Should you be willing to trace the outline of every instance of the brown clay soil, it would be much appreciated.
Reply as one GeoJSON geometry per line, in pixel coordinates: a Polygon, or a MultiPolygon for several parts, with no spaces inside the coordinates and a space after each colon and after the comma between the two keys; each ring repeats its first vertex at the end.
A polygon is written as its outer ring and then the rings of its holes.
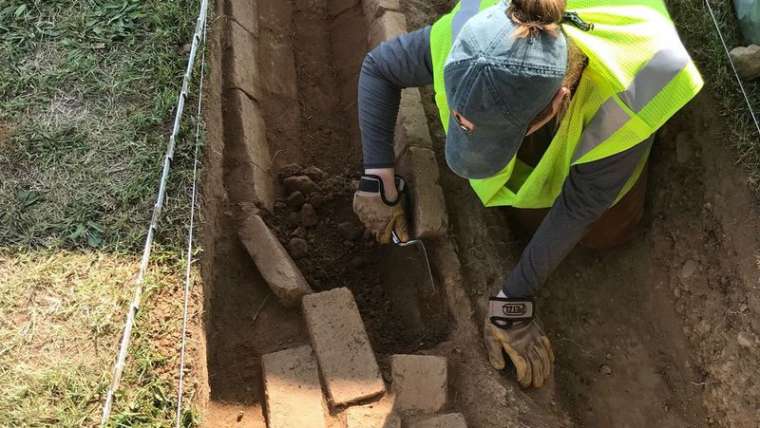
{"type": "MultiPolygon", "coordinates": [[[[429,89],[421,91],[438,158],[451,224],[448,238],[428,244],[440,295],[420,297],[417,286],[422,281],[398,254],[369,240],[350,209],[361,158],[355,101],[357,73],[366,50],[366,25],[360,4],[331,17],[324,0],[258,1],[261,44],[288,42],[295,52],[297,95],[295,99],[273,93],[258,101],[264,113],[278,200],[265,220],[294,254],[293,239],[302,239],[306,245],[294,258],[315,291],[346,286],[353,291],[381,366],[391,353],[421,352],[448,356],[451,372],[450,408],[464,413],[471,427],[537,426],[642,427],[760,426],[760,360],[757,356],[760,313],[757,209],[725,138],[727,133],[708,88],[658,134],[651,160],[647,212],[636,240],[607,253],[576,249],[541,290],[537,308],[558,356],[554,381],[540,391],[520,391],[509,374],[492,371],[483,353],[479,328],[487,296],[494,291],[500,277],[516,262],[524,243],[515,238],[501,209],[483,209],[467,183],[448,171],[442,159],[443,138],[429,89]],[[302,201],[315,207],[315,225],[305,225],[301,202],[288,204],[282,179],[308,173],[319,187],[302,201]]],[[[203,426],[264,427],[260,359],[263,354],[308,342],[300,312],[283,308],[272,295],[237,237],[237,218],[252,208],[235,200],[248,184],[235,170],[235,157],[240,149],[225,143],[222,126],[209,127],[204,190],[203,264],[208,387],[203,426]]],[[[448,7],[446,0],[404,2],[410,30],[431,22],[448,7]]],[[[224,76],[218,23],[212,43],[212,68],[217,76],[224,76]]],[[[212,85],[209,102],[225,105],[225,93],[212,85]]],[[[223,124],[227,113],[211,108],[206,121],[223,124]]],[[[260,48],[258,62],[275,63],[271,49],[260,48]]]]}

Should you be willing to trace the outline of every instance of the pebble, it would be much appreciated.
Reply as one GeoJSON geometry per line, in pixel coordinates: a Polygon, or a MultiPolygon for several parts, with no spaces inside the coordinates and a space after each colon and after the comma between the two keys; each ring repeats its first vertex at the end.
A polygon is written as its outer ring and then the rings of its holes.
{"type": "Polygon", "coordinates": [[[290,163],[283,166],[279,171],[279,175],[284,178],[300,174],[303,169],[299,164],[294,163],[290,163]]]}
{"type": "Polygon", "coordinates": [[[753,342],[752,338],[749,333],[744,332],[740,332],[737,336],[737,341],[739,345],[745,348],[752,348],[753,344],[753,342]]]}
{"type": "Polygon", "coordinates": [[[315,166],[310,166],[303,170],[303,174],[309,176],[312,180],[316,181],[320,181],[327,178],[327,173],[315,166]]]}
{"type": "Polygon", "coordinates": [[[284,179],[283,183],[288,191],[291,192],[299,191],[305,195],[307,195],[317,190],[317,186],[312,179],[307,176],[303,175],[299,175],[295,176],[291,176],[284,179]]]}
{"type": "Polygon", "coordinates": [[[305,202],[305,198],[302,192],[298,191],[295,191],[288,196],[287,201],[288,206],[295,210],[299,210],[305,202]]]}
{"type": "Polygon", "coordinates": [[[305,257],[308,253],[308,246],[306,241],[301,238],[295,237],[290,240],[288,245],[290,254],[294,259],[299,259],[305,257]]]}
{"type": "Polygon", "coordinates": [[[306,230],[304,227],[300,226],[291,232],[291,236],[303,238],[305,238],[306,234],[306,230]]]}
{"type": "Polygon", "coordinates": [[[608,376],[612,375],[613,371],[611,367],[609,365],[605,364],[602,364],[599,369],[600,373],[601,373],[608,376]]]}
{"type": "Polygon", "coordinates": [[[347,240],[353,241],[360,237],[362,233],[362,230],[351,222],[341,222],[337,227],[338,230],[343,238],[347,240]]]}
{"type": "Polygon", "coordinates": [[[698,264],[694,260],[688,259],[683,265],[680,274],[680,278],[685,280],[690,278],[698,269],[698,264]]]}
{"type": "Polygon", "coordinates": [[[301,213],[302,221],[304,226],[309,227],[315,226],[318,222],[318,219],[316,211],[312,205],[307,203],[302,206],[301,213]]]}

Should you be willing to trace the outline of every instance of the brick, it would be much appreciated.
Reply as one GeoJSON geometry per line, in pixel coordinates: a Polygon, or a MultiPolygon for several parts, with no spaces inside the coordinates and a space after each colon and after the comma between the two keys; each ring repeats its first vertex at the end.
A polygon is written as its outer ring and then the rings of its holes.
{"type": "Polygon", "coordinates": [[[350,407],[345,411],[346,419],[346,428],[401,428],[401,420],[399,416],[394,413],[394,397],[386,395],[383,399],[367,405],[350,407]]]}
{"type": "Polygon", "coordinates": [[[439,184],[439,174],[438,165],[433,150],[411,146],[403,153],[398,163],[398,169],[400,174],[408,180],[410,188],[412,203],[412,217],[414,221],[414,235],[419,238],[436,238],[445,235],[448,227],[448,217],[443,192],[439,184]]]}
{"type": "Polygon", "coordinates": [[[262,359],[262,367],[264,380],[268,428],[301,428],[306,427],[323,428],[327,427],[325,415],[326,408],[323,398],[319,379],[318,366],[311,347],[307,345],[264,355],[262,359]]]}
{"type": "Polygon", "coordinates": [[[421,147],[429,149],[433,148],[427,121],[422,105],[422,101],[418,88],[407,88],[402,90],[399,112],[395,130],[394,147],[395,155],[399,156],[407,147],[412,146],[421,147]]]}
{"type": "Polygon", "coordinates": [[[261,110],[256,102],[252,100],[243,92],[239,90],[232,90],[227,92],[229,106],[226,106],[229,123],[226,135],[228,142],[233,148],[238,168],[242,168],[246,171],[244,178],[250,185],[246,187],[245,192],[252,192],[252,197],[238,197],[236,202],[253,202],[271,211],[274,204],[274,181],[271,174],[271,158],[266,133],[266,127],[261,110]]]}
{"type": "Polygon", "coordinates": [[[458,413],[449,413],[451,414],[446,414],[420,419],[408,424],[408,428],[467,428],[466,420],[462,414],[458,413]]]}
{"type": "Polygon", "coordinates": [[[254,0],[227,0],[227,14],[239,24],[247,31],[256,37],[259,35],[258,16],[258,11],[257,6],[259,2],[254,0]]]}
{"type": "Polygon", "coordinates": [[[381,16],[387,11],[392,11],[401,12],[400,0],[363,0],[364,15],[370,23],[381,16]]]}
{"type": "Polygon", "coordinates": [[[313,292],[300,271],[280,242],[259,216],[254,213],[242,220],[238,232],[241,241],[254,261],[260,273],[275,295],[284,306],[293,307],[299,305],[303,296],[313,292]]]}
{"type": "Polygon", "coordinates": [[[339,288],[328,291],[304,296],[303,307],[305,318],[312,344],[316,352],[320,368],[330,400],[335,405],[344,405],[383,394],[385,387],[359,312],[351,291],[346,288],[339,288]]]}
{"type": "Polygon", "coordinates": [[[369,26],[368,38],[369,48],[371,49],[378,45],[382,42],[391,39],[407,32],[407,24],[405,16],[401,12],[387,11],[373,21],[369,26]]]}
{"type": "Polygon", "coordinates": [[[261,100],[261,94],[257,82],[261,75],[258,65],[256,52],[257,46],[252,35],[245,30],[242,26],[233,20],[228,20],[228,32],[225,41],[224,60],[227,73],[224,88],[229,89],[237,88],[243,91],[251,97],[257,100],[261,100]]]}
{"type": "Polygon", "coordinates": [[[327,11],[330,16],[336,16],[352,8],[358,4],[360,0],[328,0],[327,5],[327,11]]]}
{"type": "Polygon", "coordinates": [[[392,355],[391,360],[392,382],[392,389],[396,398],[396,408],[400,411],[417,411],[432,413],[439,411],[446,404],[447,386],[447,363],[445,357],[417,355],[392,355]]]}

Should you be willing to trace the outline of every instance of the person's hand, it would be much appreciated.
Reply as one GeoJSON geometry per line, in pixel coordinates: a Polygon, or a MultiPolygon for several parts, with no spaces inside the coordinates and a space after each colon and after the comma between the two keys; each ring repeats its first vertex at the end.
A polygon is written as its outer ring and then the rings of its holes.
{"type": "Polygon", "coordinates": [[[550,342],[538,323],[533,317],[534,313],[534,302],[530,299],[516,299],[492,297],[489,302],[489,311],[485,319],[484,332],[484,337],[490,363],[495,369],[500,370],[505,367],[505,360],[503,352],[507,354],[516,369],[517,379],[522,387],[531,387],[539,388],[548,380],[552,373],[553,365],[555,359],[550,342]]]}
{"type": "Polygon", "coordinates": [[[366,175],[361,178],[358,190],[354,193],[353,209],[363,224],[374,236],[379,243],[384,244],[392,242],[392,235],[394,231],[401,243],[410,240],[404,204],[405,181],[397,176],[393,191],[396,195],[395,199],[389,200],[386,196],[389,192],[384,191],[383,180],[377,176],[366,175]]]}

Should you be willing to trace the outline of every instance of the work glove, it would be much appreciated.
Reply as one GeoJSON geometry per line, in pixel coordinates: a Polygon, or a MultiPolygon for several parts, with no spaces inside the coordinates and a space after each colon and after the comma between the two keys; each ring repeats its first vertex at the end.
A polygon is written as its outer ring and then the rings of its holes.
{"type": "Polygon", "coordinates": [[[502,351],[506,352],[516,369],[517,379],[522,387],[541,387],[551,375],[555,358],[549,340],[534,317],[534,300],[528,299],[490,297],[489,302],[489,309],[484,328],[484,337],[490,363],[495,369],[500,370],[505,367],[505,359],[502,351]]]}
{"type": "Polygon", "coordinates": [[[376,176],[365,175],[361,178],[358,190],[354,193],[353,209],[363,224],[374,236],[379,243],[384,244],[391,243],[393,234],[403,243],[410,240],[407,220],[405,212],[406,198],[406,182],[400,177],[396,176],[396,184],[398,191],[398,196],[395,201],[388,201],[385,196],[382,179],[376,176]]]}

